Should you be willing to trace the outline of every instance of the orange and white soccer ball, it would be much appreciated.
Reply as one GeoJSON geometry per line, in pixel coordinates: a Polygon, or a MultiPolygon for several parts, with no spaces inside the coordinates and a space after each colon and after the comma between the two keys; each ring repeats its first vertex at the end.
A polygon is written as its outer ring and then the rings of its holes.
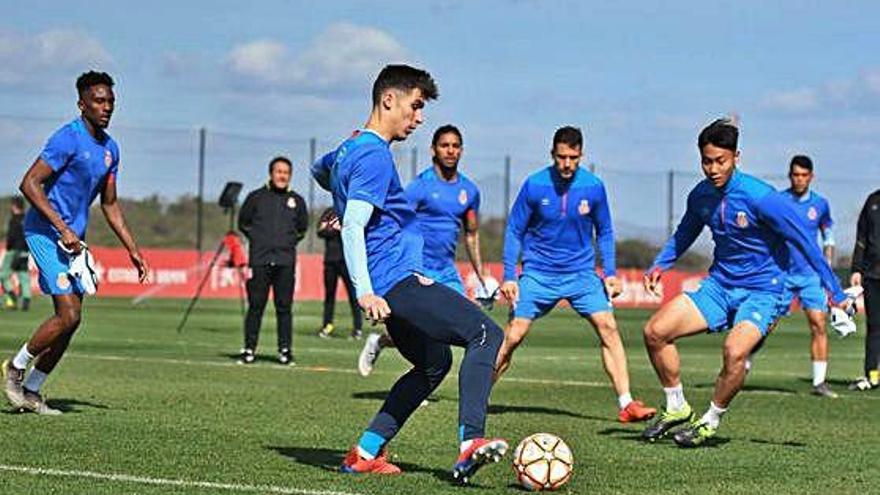
{"type": "Polygon", "coordinates": [[[533,491],[550,491],[558,489],[571,478],[573,466],[573,456],[569,447],[562,439],[555,435],[547,433],[537,433],[524,438],[516,448],[514,453],[513,466],[518,482],[524,487],[533,491]]]}

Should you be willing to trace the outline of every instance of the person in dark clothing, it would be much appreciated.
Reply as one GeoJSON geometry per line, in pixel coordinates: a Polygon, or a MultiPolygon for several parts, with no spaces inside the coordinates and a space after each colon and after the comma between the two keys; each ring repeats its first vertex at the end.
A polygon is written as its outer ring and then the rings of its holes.
{"type": "Polygon", "coordinates": [[[239,230],[249,239],[249,262],[252,274],[246,285],[249,305],[244,325],[244,346],[238,363],[249,364],[254,361],[262,317],[267,302],[270,285],[273,291],[277,322],[278,360],[283,365],[293,365],[292,340],[292,317],[291,310],[295,279],[296,245],[304,236],[308,226],[308,215],[305,200],[290,188],[292,165],[288,158],[280,156],[271,160],[269,166],[270,180],[266,185],[251,192],[244,201],[238,219],[239,230]]]}
{"type": "Polygon", "coordinates": [[[325,240],[325,249],[323,267],[325,294],[322,329],[318,332],[320,337],[329,338],[334,330],[333,321],[335,302],[335,297],[338,280],[341,277],[345,285],[353,320],[352,338],[359,340],[362,336],[362,316],[356,300],[354,288],[345,264],[342,246],[340,221],[332,206],[323,212],[318,225],[317,235],[325,240]]]}
{"type": "Polygon", "coordinates": [[[12,274],[16,274],[20,290],[20,297],[22,302],[21,309],[26,312],[29,308],[31,297],[31,286],[28,268],[29,256],[29,250],[24,236],[23,223],[26,207],[23,198],[16,196],[11,199],[11,215],[9,219],[6,236],[6,250],[0,268],[0,280],[5,296],[4,309],[16,309],[18,297],[15,293],[11,278],[12,274]]]}
{"type": "Polygon", "coordinates": [[[865,347],[864,375],[849,385],[850,390],[864,391],[880,387],[880,315],[880,189],[868,196],[858,219],[856,239],[852,260],[850,284],[856,286],[862,286],[864,290],[864,302],[867,324],[865,347]]]}

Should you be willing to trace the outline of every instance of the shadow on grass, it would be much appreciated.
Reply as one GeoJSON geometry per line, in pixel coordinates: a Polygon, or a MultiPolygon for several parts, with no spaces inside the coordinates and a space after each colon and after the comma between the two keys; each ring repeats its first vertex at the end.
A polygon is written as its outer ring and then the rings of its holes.
{"type": "MultiPolygon", "coordinates": [[[[382,390],[378,391],[355,392],[351,394],[351,397],[355,399],[370,400],[383,401],[387,398],[389,391],[387,390],[382,390]]],[[[428,403],[432,403],[449,400],[441,396],[436,395],[432,395],[427,398],[428,403]]]]}
{"type": "MultiPolygon", "coordinates": [[[[747,384],[742,387],[741,391],[748,392],[769,392],[796,395],[799,393],[795,390],[790,388],[785,388],[776,386],[750,385],[747,384]]],[[[693,385],[694,388],[699,389],[715,389],[715,382],[710,383],[700,383],[693,385]]]]}
{"type": "MultiPolygon", "coordinates": [[[[336,449],[305,447],[293,447],[267,446],[266,449],[273,451],[291,460],[296,463],[310,466],[327,471],[337,471],[342,463],[347,451],[336,449]]],[[[415,464],[400,461],[392,457],[391,462],[399,466],[404,473],[428,473],[438,479],[451,482],[451,476],[449,471],[433,468],[429,468],[415,464]]]]}
{"type": "Polygon", "coordinates": [[[607,436],[613,436],[618,438],[631,441],[644,442],[641,436],[641,430],[636,430],[619,427],[611,427],[596,432],[600,435],[607,436]]]}
{"type": "MultiPolygon", "coordinates": [[[[273,354],[269,355],[265,354],[256,354],[254,363],[273,363],[278,364],[278,360],[277,355],[273,354]]],[[[221,357],[227,358],[233,362],[237,362],[241,355],[240,353],[222,353],[218,355],[221,357]]],[[[242,365],[243,367],[246,365],[242,365]]]]}
{"type": "Polygon", "coordinates": [[[788,447],[795,448],[803,448],[807,447],[807,443],[792,441],[783,441],[783,442],[764,439],[751,438],[753,439],[749,439],[750,442],[763,445],[768,445],[788,447]]]}
{"type": "Polygon", "coordinates": [[[582,419],[590,419],[607,422],[608,418],[597,417],[584,415],[577,413],[560,409],[537,406],[524,406],[497,404],[493,404],[488,407],[488,414],[542,414],[559,416],[563,416],[582,419]]]}
{"type": "MultiPolygon", "coordinates": [[[[77,414],[82,412],[81,409],[89,408],[96,409],[102,409],[106,410],[111,408],[105,405],[87,401],[75,399],[57,398],[53,398],[46,401],[48,406],[58,410],[65,414],[77,414]]],[[[21,414],[29,414],[29,412],[8,408],[1,412],[3,413],[12,415],[21,414]]]]}

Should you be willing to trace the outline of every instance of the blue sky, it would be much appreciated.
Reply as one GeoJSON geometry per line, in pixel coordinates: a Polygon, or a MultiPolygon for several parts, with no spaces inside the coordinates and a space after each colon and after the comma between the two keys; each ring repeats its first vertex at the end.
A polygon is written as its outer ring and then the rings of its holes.
{"type": "MultiPolygon", "coordinates": [[[[135,197],[157,192],[169,197],[195,189],[193,129],[204,125],[210,130],[208,193],[234,177],[249,183],[260,181],[268,155],[283,151],[305,160],[308,137],[316,137],[324,150],[366,119],[370,80],[383,63],[404,61],[425,66],[438,80],[442,98],[428,109],[426,128],[413,138],[424,164],[431,128],[449,121],[465,131],[465,170],[490,182],[499,174],[505,153],[513,156],[515,182],[546,161],[551,132],[562,123],[581,126],[587,133],[587,155],[605,175],[619,218],[648,225],[663,220],[663,170],[697,170],[695,135],[709,120],[733,110],[742,116],[743,168],[759,174],[784,174],[789,155],[803,151],[816,159],[820,186],[841,202],[842,219],[853,217],[868,190],[880,184],[880,33],[880,5],[875,2],[710,2],[644,2],[482,1],[374,2],[214,1],[90,1],[85,3],[33,0],[6,5],[0,24],[0,193],[10,192],[50,131],[75,113],[74,78],[87,66],[108,70],[117,78],[119,107],[111,129],[121,143],[126,182],[121,180],[122,193],[135,197]],[[648,196],[652,211],[640,213],[648,196]]],[[[682,196],[697,177],[682,176],[675,193],[682,196]]]]}

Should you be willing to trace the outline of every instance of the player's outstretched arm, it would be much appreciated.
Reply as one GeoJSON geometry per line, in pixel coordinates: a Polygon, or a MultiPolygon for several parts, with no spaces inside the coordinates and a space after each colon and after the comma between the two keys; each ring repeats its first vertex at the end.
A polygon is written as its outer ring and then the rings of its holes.
{"type": "Polygon", "coordinates": [[[34,208],[47,218],[60,234],[60,241],[68,249],[76,253],[80,252],[80,239],[64,221],[51,205],[42,185],[54,174],[54,170],[43,158],[38,158],[28,170],[23,178],[19,188],[22,193],[34,208]]]}
{"type": "Polygon", "coordinates": [[[385,300],[374,293],[368,269],[366,246],[364,231],[374,211],[374,206],[366,201],[358,200],[349,200],[346,205],[342,230],[343,252],[346,264],[354,287],[358,302],[368,318],[374,322],[384,321],[391,313],[390,308],[385,300]]]}
{"type": "Polygon", "coordinates": [[[801,252],[810,265],[819,275],[825,287],[831,294],[832,301],[836,304],[844,303],[847,299],[836,276],[815,241],[806,231],[802,221],[789,201],[777,192],[772,192],[760,199],[757,204],[759,215],[771,228],[787,240],[793,247],[801,252]]]}
{"type": "Polygon", "coordinates": [[[644,283],[647,290],[656,295],[661,272],[671,268],[680,256],[684,254],[698,237],[704,227],[704,223],[697,213],[697,200],[694,191],[689,195],[686,211],[675,231],[655,258],[651,267],[646,271],[644,283]]]}
{"type": "Polygon", "coordinates": [[[149,271],[148,265],[145,259],[140,253],[133,236],[130,231],[125,220],[122,209],[118,200],[115,175],[111,173],[106,176],[104,185],[101,195],[101,209],[109,225],[120,241],[128,251],[133,265],[137,268],[140,282],[145,282],[149,271]]]}

